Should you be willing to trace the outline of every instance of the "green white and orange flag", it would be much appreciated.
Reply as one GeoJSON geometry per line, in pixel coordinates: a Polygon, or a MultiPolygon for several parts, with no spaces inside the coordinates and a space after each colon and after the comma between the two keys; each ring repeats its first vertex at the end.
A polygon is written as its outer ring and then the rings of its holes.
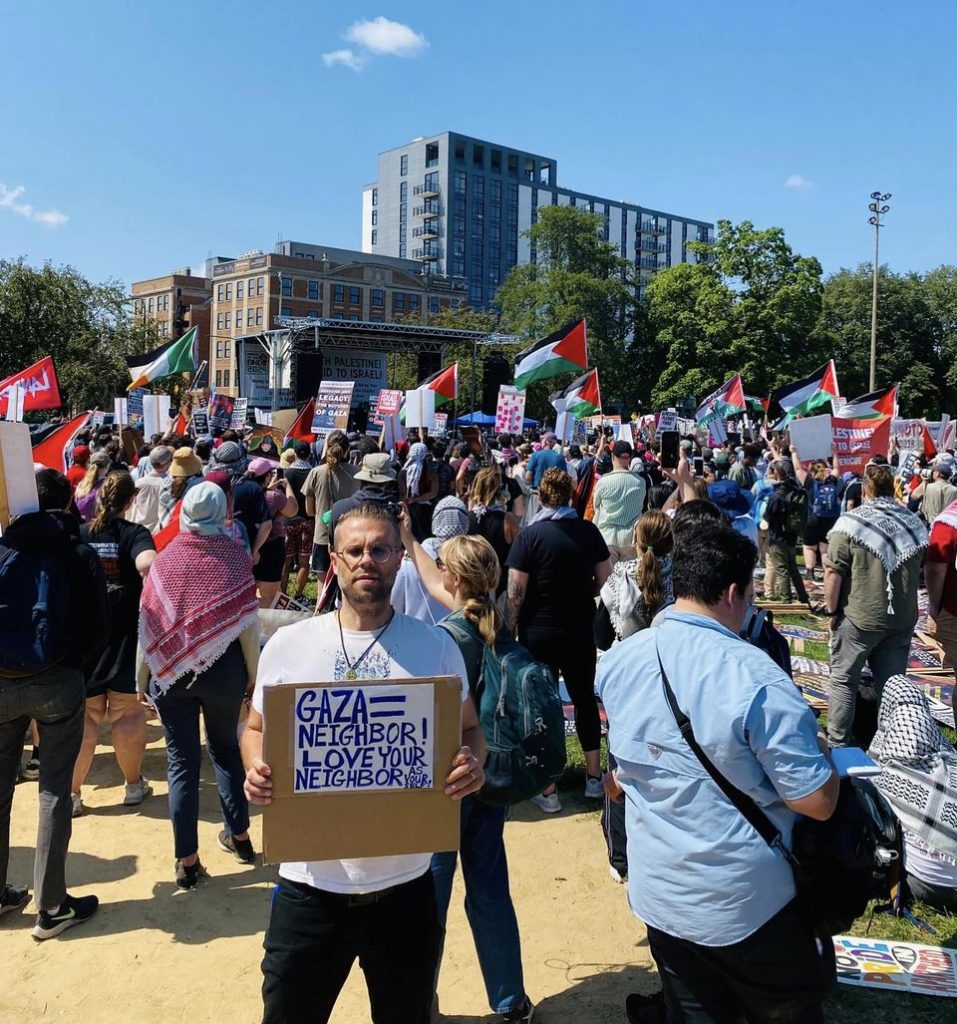
{"type": "Polygon", "coordinates": [[[587,340],[585,319],[581,319],[567,324],[519,354],[516,361],[514,385],[521,390],[526,389],[531,382],[556,376],[569,371],[578,371],[587,369],[587,340]]]}
{"type": "Polygon", "coordinates": [[[859,397],[847,403],[840,411],[840,417],[851,419],[874,419],[897,415],[897,402],[899,385],[895,384],[859,397]]]}
{"type": "Polygon", "coordinates": [[[195,372],[198,362],[196,349],[198,345],[198,327],[193,327],[181,337],[145,354],[126,358],[127,365],[133,382],[128,386],[127,391],[144,386],[154,380],[176,373],[195,372]]]}
{"type": "Polygon", "coordinates": [[[578,378],[564,391],[557,392],[550,397],[550,402],[554,403],[555,399],[564,399],[564,412],[580,419],[601,413],[601,397],[597,369],[593,369],[578,378]]]}

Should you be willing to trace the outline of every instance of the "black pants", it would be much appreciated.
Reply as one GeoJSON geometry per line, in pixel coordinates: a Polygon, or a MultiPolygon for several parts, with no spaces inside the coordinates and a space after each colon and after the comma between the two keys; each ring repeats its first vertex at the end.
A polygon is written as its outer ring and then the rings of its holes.
{"type": "Polygon", "coordinates": [[[280,878],[273,900],[270,920],[264,943],[263,1024],[324,1024],[327,1020],[357,956],[365,975],[374,1024],[429,1024],[438,951],[438,927],[434,885],[430,870],[420,877],[391,889],[376,902],[361,903],[345,894],[332,893],[280,878]]]}
{"type": "Polygon", "coordinates": [[[824,1021],[822,1003],[835,982],[835,962],[832,942],[825,940],[819,944],[794,900],[744,941],[726,947],[705,947],[648,927],[649,945],[661,976],[669,1024],[736,1024],[743,1019],[752,1024],[820,1024],[824,1021]]]}
{"type": "Polygon", "coordinates": [[[596,649],[592,633],[592,624],[589,619],[587,634],[574,636],[533,629],[524,630],[519,640],[535,658],[548,666],[557,680],[561,674],[574,706],[576,732],[583,751],[599,750],[601,737],[600,719],[594,689],[596,669],[596,649]]]}

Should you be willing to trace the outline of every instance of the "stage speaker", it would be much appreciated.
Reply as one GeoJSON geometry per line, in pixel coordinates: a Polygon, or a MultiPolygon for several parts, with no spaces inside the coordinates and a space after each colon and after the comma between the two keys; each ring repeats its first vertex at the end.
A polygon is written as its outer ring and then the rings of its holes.
{"type": "Polygon", "coordinates": [[[321,351],[313,350],[305,350],[294,353],[292,381],[295,403],[297,407],[316,396],[322,377],[323,361],[321,351]]]}
{"type": "Polygon", "coordinates": [[[499,389],[502,384],[512,384],[512,373],[511,366],[507,358],[501,352],[493,352],[485,358],[483,363],[481,409],[483,413],[494,415],[497,407],[499,389]]]}
{"type": "Polygon", "coordinates": [[[441,353],[435,352],[419,352],[417,355],[417,382],[421,383],[429,377],[435,374],[441,369],[442,361],[441,353]]]}

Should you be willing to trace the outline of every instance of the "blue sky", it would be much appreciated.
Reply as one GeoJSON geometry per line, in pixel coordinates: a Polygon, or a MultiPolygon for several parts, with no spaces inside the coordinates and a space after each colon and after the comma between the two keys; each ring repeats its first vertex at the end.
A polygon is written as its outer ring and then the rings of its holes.
{"type": "Polygon", "coordinates": [[[71,263],[93,279],[139,280],[217,254],[271,248],[278,237],[357,248],[360,240],[360,188],[375,177],[375,154],[418,136],[451,129],[557,158],[560,184],[701,219],[751,219],[759,226],[781,225],[795,250],[818,256],[827,272],[869,259],[873,245],[865,206],[874,187],[893,193],[880,255],[894,270],[925,270],[957,259],[954,194],[957,3],[950,1],[797,0],[573,3],[487,0],[453,3],[206,2],[125,0],[4,4],[0,44],[0,256],[71,263]]]}

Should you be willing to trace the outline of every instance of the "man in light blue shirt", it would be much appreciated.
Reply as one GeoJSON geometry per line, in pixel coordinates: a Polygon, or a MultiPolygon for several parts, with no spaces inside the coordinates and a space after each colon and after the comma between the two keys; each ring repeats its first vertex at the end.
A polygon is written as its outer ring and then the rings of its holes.
{"type": "Polygon", "coordinates": [[[598,689],[609,719],[609,748],[619,766],[607,789],[626,800],[630,906],[647,924],[651,951],[659,968],[669,1020],[690,1022],[759,1021],[822,1021],[820,1005],[834,978],[833,950],[820,947],[796,902],[792,870],[780,851],[772,850],[712,781],[680,733],[664,694],[659,656],[680,708],[688,715],[700,746],[724,777],[755,800],[781,832],[787,845],[799,813],[825,821],[837,806],[838,782],[812,713],[793,683],[766,654],[736,635],[752,603],[755,546],[724,524],[702,524],[693,531],[683,531],[673,553],[673,582],[676,604],[661,615],[658,625],[612,647],[599,664],[598,689]]]}
{"type": "Polygon", "coordinates": [[[538,451],[534,452],[526,466],[525,478],[535,490],[539,488],[542,476],[548,469],[557,468],[567,472],[567,464],[564,457],[560,451],[554,449],[556,438],[554,434],[545,434],[542,440],[543,447],[538,451]]]}

